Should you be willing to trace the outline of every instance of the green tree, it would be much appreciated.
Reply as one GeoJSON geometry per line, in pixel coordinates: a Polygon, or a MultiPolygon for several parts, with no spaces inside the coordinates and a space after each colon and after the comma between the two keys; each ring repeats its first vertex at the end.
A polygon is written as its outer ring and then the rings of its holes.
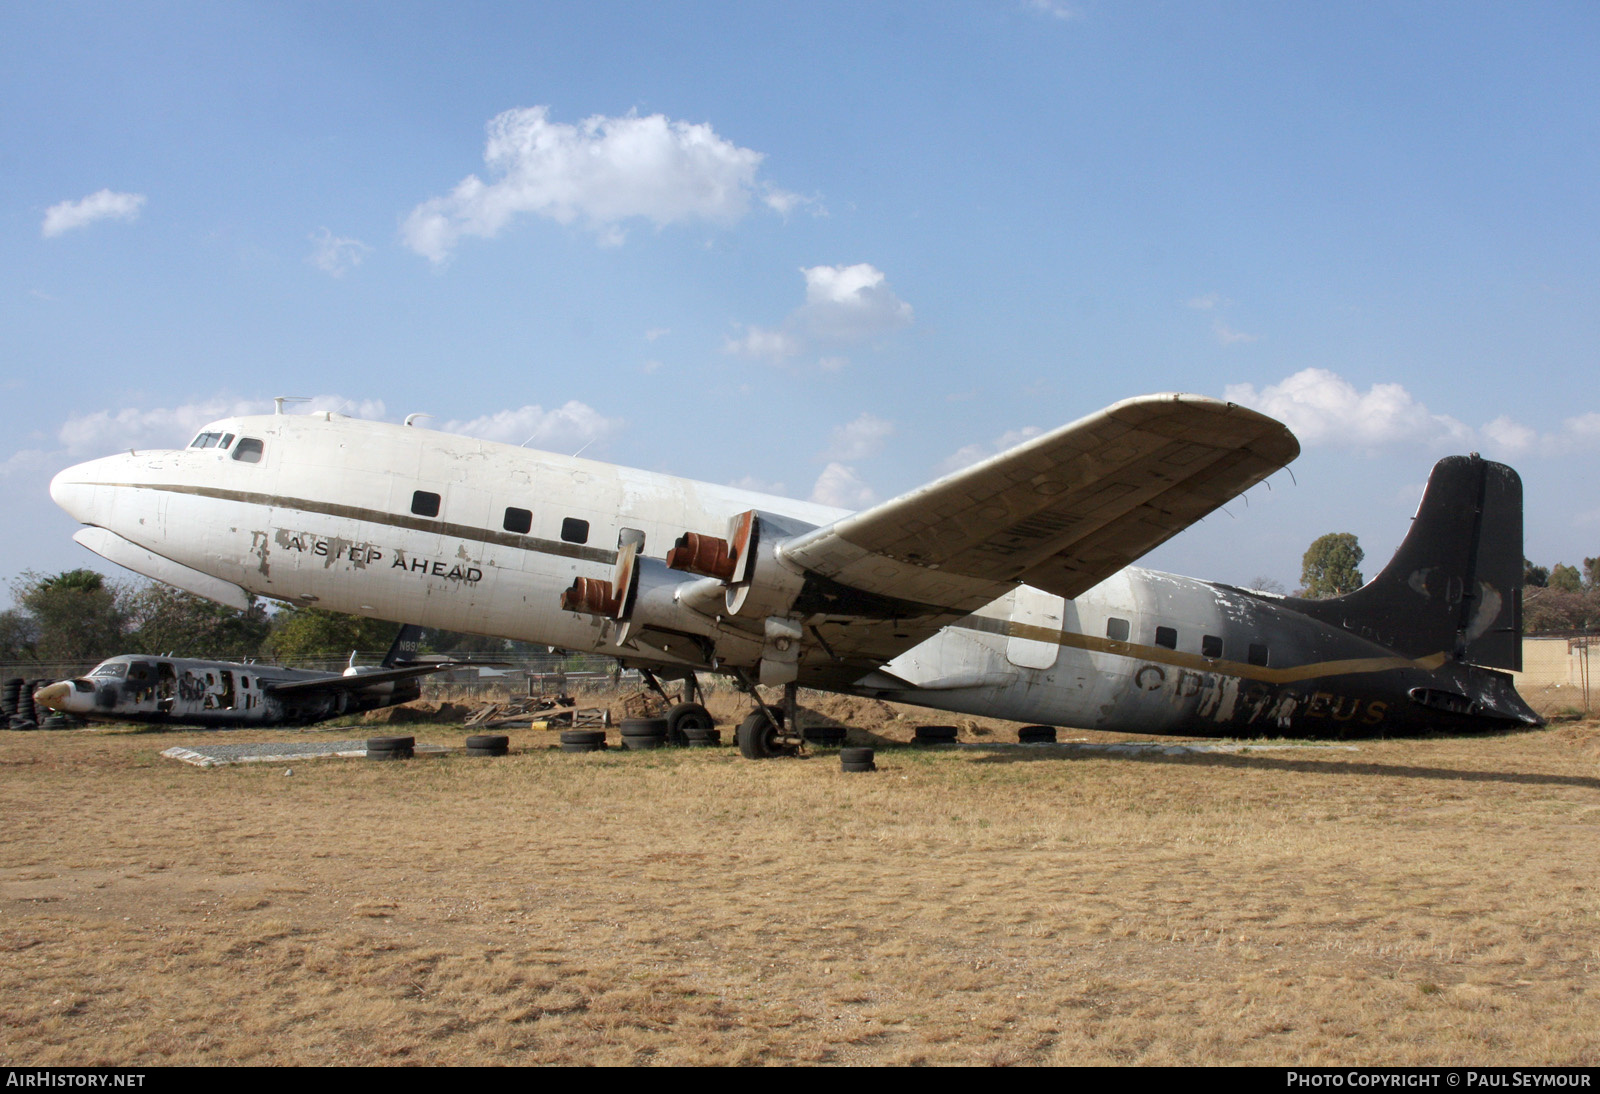
{"type": "Polygon", "coordinates": [[[320,609],[291,607],[280,610],[273,619],[264,650],[270,657],[281,660],[346,658],[352,651],[386,652],[399,631],[399,624],[320,609]]]}
{"type": "Polygon", "coordinates": [[[1576,568],[1558,562],[1551,570],[1547,584],[1549,588],[1576,593],[1582,591],[1582,581],[1579,572],[1576,568]]]}
{"type": "Polygon", "coordinates": [[[1544,587],[1548,585],[1550,571],[1547,567],[1536,566],[1529,560],[1525,558],[1524,565],[1523,586],[1528,587],[1544,587]]]}
{"type": "Polygon", "coordinates": [[[262,607],[256,603],[243,612],[163,584],[153,584],[131,595],[129,606],[134,624],[134,646],[139,652],[231,660],[257,656],[271,628],[271,621],[262,607]]]}
{"type": "Polygon", "coordinates": [[[1318,599],[1343,595],[1361,587],[1364,581],[1359,569],[1364,553],[1355,535],[1350,533],[1330,533],[1320,537],[1313,542],[1303,556],[1302,585],[1301,596],[1318,599]]]}
{"type": "Polygon", "coordinates": [[[96,660],[125,651],[129,623],[128,592],[124,587],[107,582],[101,574],[84,568],[49,576],[27,572],[13,584],[13,595],[22,612],[31,618],[35,633],[32,652],[39,660],[96,660]]]}
{"type": "Polygon", "coordinates": [[[1600,558],[1584,558],[1582,566],[1585,586],[1589,589],[1600,589],[1600,558]]]}

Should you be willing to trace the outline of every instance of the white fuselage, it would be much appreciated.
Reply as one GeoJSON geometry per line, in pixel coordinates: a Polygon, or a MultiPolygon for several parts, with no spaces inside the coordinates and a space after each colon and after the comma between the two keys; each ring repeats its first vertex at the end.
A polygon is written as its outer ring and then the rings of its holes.
{"type": "MultiPolygon", "coordinates": [[[[220,599],[217,588],[351,613],[617,656],[667,667],[708,667],[647,644],[620,650],[606,621],[563,609],[559,597],[579,577],[607,579],[622,541],[641,542],[641,556],[658,561],[685,531],[722,537],[734,516],[752,508],[817,527],[845,514],[831,507],[428,430],[317,414],[240,417],[205,427],[210,447],[119,455],[68,468],[51,484],[54,499],[87,526],[79,539],[117,562],[220,599]]],[[[1065,725],[1170,733],[1203,717],[1222,732],[1243,722],[1241,703],[1253,702],[1255,731],[1290,726],[1289,716],[1311,700],[1280,689],[1248,643],[1262,641],[1270,602],[1198,581],[1129,568],[1071,601],[1024,585],[908,649],[889,651],[882,670],[830,686],[942,708],[1065,725]],[[1240,694],[1252,674],[1260,687],[1240,694]]],[[[1327,629],[1291,612],[1295,619],[1277,630],[1272,664],[1331,655],[1327,629]]],[[[760,657],[760,643],[733,629],[714,633],[714,668],[749,667],[760,657]]],[[[1385,705],[1323,705],[1356,725],[1380,721],[1385,705]]]]}

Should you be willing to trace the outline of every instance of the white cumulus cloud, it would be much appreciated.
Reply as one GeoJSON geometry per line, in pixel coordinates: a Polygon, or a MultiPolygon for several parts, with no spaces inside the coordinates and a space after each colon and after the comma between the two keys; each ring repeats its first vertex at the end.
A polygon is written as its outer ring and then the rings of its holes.
{"type": "Polygon", "coordinates": [[[611,437],[623,426],[622,419],[605,417],[588,405],[574,400],[548,411],[537,405],[526,405],[520,408],[503,410],[468,420],[452,420],[439,427],[444,431],[495,441],[572,454],[611,437]]]}
{"type": "Polygon", "coordinates": [[[1466,444],[1472,442],[1475,432],[1456,418],[1431,412],[1398,383],[1375,383],[1364,393],[1342,377],[1326,369],[1308,368],[1258,391],[1250,384],[1228,385],[1225,390],[1226,399],[1261,411],[1285,423],[1306,445],[1331,444],[1370,448],[1405,442],[1466,444]]]}
{"type": "Polygon", "coordinates": [[[142,194],[114,192],[107,188],[76,201],[64,201],[48,208],[41,226],[41,234],[48,239],[68,231],[84,227],[98,220],[111,219],[130,221],[136,219],[147,198],[142,194]]]}
{"type": "MultiPolygon", "coordinates": [[[[216,398],[175,406],[144,409],[127,407],[116,410],[101,410],[72,416],[58,429],[57,438],[67,456],[79,459],[129,449],[171,449],[186,446],[201,427],[220,418],[270,413],[274,410],[272,400],[216,398]]],[[[285,409],[298,413],[327,410],[364,418],[382,418],[385,404],[376,400],[356,402],[338,395],[324,395],[292,403],[285,409]]]]}
{"type": "MultiPolygon", "coordinates": [[[[621,243],[623,222],[639,217],[659,226],[696,219],[727,225],[743,217],[760,189],[756,177],[763,155],[718,136],[709,125],[670,120],[663,115],[592,116],[575,125],[552,122],[545,106],[508,110],[490,120],[484,158],[489,182],[470,174],[448,194],[417,205],[401,227],[406,245],[437,263],[445,259],[463,236],[494,237],[521,213],[543,216],[563,224],[583,222],[605,243],[621,243]]],[[[769,188],[761,195],[763,201],[783,212],[805,199],[769,188]]]]}
{"type": "Polygon", "coordinates": [[[334,236],[328,228],[323,227],[309,237],[315,246],[307,261],[334,277],[339,277],[349,270],[360,264],[363,258],[372,248],[358,239],[334,236]]]}
{"type": "Polygon", "coordinates": [[[843,508],[857,510],[870,506],[878,499],[875,491],[861,479],[853,468],[834,462],[826,466],[815,483],[810,500],[817,503],[843,508]]]}
{"type": "Polygon", "coordinates": [[[864,412],[854,420],[833,430],[828,447],[823,454],[824,459],[849,461],[867,458],[881,452],[887,439],[895,433],[894,423],[864,412]]]}
{"type": "MultiPolygon", "coordinates": [[[[803,354],[814,346],[858,343],[893,332],[914,322],[914,308],[895,294],[882,271],[868,263],[834,266],[822,265],[800,269],[806,283],[805,301],[776,328],[745,326],[743,336],[727,338],[724,348],[726,352],[776,361],[803,354]]],[[[830,371],[843,366],[843,359],[833,356],[822,359],[821,366],[830,371]]]]}
{"type": "Polygon", "coordinates": [[[990,443],[976,443],[965,445],[940,463],[936,469],[939,476],[949,474],[1013,447],[1040,434],[1042,430],[1038,427],[1029,426],[1018,429],[1007,431],[990,443]]]}

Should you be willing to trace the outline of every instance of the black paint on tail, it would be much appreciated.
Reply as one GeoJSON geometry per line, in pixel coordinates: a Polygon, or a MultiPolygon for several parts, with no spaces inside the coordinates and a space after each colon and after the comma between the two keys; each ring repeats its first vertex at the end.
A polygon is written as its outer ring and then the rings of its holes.
{"type": "Polygon", "coordinates": [[[1434,468],[1408,535],[1387,567],[1363,588],[1341,597],[1318,600],[1288,598],[1288,607],[1368,638],[1409,657],[1420,658],[1443,652],[1452,659],[1495,668],[1521,670],[1521,590],[1523,574],[1522,480],[1512,468],[1472,455],[1443,458],[1434,468]]]}
{"type": "Polygon", "coordinates": [[[387,668],[406,665],[413,662],[417,654],[423,629],[420,625],[406,624],[401,627],[391,647],[381,663],[381,667],[387,668]]]}

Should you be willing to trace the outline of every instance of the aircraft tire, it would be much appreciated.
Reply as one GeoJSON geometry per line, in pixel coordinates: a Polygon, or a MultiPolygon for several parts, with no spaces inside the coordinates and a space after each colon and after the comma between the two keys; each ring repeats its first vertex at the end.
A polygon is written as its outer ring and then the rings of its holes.
{"type": "Polygon", "coordinates": [[[505,735],[486,735],[469,735],[465,742],[465,751],[468,756],[503,756],[508,754],[509,746],[509,737],[505,735]]]}
{"type": "MultiPolygon", "coordinates": [[[[783,751],[778,739],[778,732],[763,712],[758,710],[748,715],[739,725],[736,736],[741,755],[749,759],[763,759],[777,756],[783,751]]],[[[769,707],[781,725],[782,721],[781,712],[769,707]]]]}
{"type": "Polygon", "coordinates": [[[720,730],[714,727],[709,728],[689,727],[684,730],[686,747],[719,747],[721,743],[721,735],[720,730]]]}
{"type": "Polygon", "coordinates": [[[690,743],[688,731],[692,729],[713,729],[717,725],[709,712],[703,705],[696,703],[682,703],[674,706],[667,712],[666,719],[668,724],[667,735],[670,742],[675,745],[686,745],[690,743]]]}
{"type": "Polygon", "coordinates": [[[607,748],[606,736],[603,730],[575,730],[564,730],[560,734],[560,747],[562,751],[572,753],[602,751],[607,748]]]}
{"type": "Polygon", "coordinates": [[[1022,726],[1018,731],[1018,743],[1057,743],[1057,732],[1056,727],[1039,725],[1022,726]]]}
{"type": "Polygon", "coordinates": [[[872,747],[848,747],[840,749],[841,771],[848,772],[875,771],[875,751],[872,747]]]}

